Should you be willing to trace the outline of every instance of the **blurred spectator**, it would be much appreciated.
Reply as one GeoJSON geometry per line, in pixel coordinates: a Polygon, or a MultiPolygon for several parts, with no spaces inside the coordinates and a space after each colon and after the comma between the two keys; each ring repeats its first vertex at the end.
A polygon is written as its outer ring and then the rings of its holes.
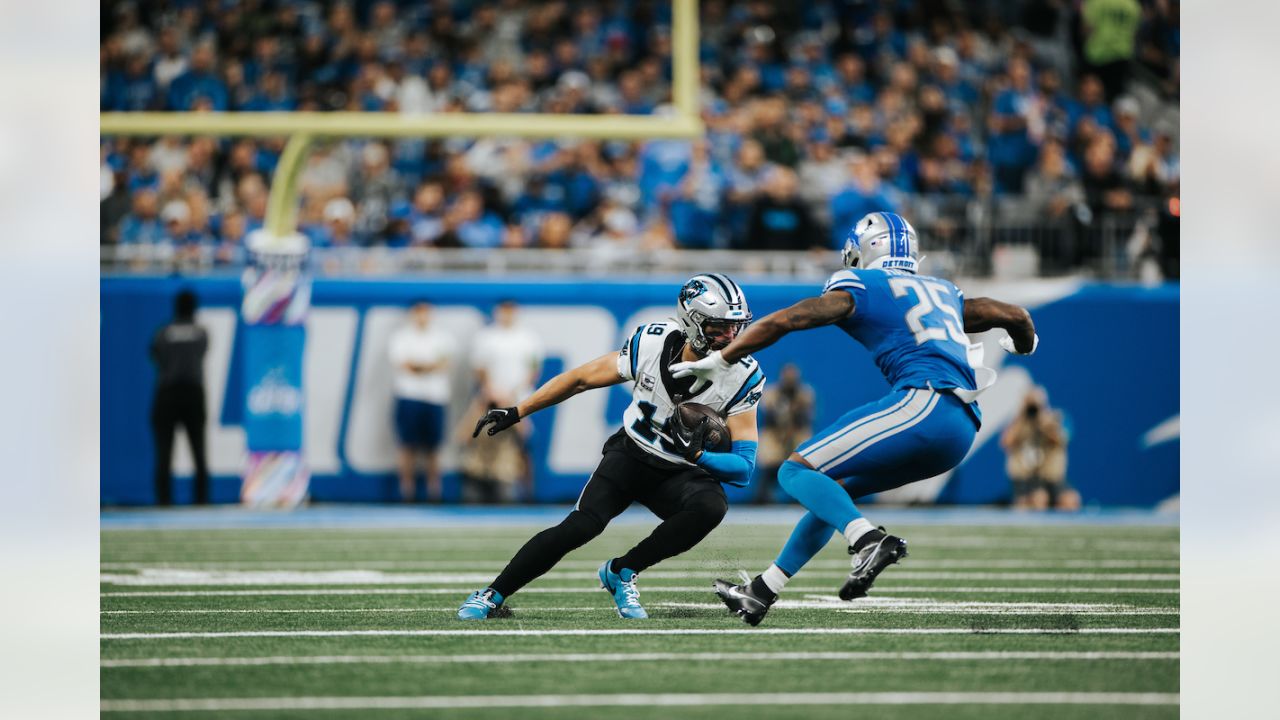
{"type": "Polygon", "coordinates": [[[1063,147],[1058,142],[1049,142],[1042,147],[1038,163],[1027,178],[1027,199],[1033,213],[1043,218],[1062,219],[1075,206],[1084,201],[1083,190],[1074,172],[1068,164],[1063,147]]]}
{"type": "Polygon", "coordinates": [[[1150,134],[1139,125],[1140,105],[1136,99],[1130,96],[1123,96],[1114,102],[1114,133],[1117,144],[1117,153],[1120,158],[1127,159],[1133,148],[1139,145],[1150,142],[1150,134]]]}
{"type": "Polygon", "coordinates": [[[898,204],[881,179],[872,159],[860,153],[853,156],[849,163],[851,182],[830,200],[831,211],[830,242],[829,247],[836,248],[843,247],[847,234],[857,220],[869,213],[880,211],[897,212],[898,204]]]}
{"type": "Polygon", "coordinates": [[[207,109],[217,111],[225,111],[229,109],[229,96],[227,87],[218,76],[216,66],[216,52],[214,42],[206,40],[198,43],[192,51],[189,70],[174,78],[169,86],[167,96],[167,109],[175,111],[188,111],[198,108],[202,100],[207,102],[207,109]]]}
{"type": "Polygon", "coordinates": [[[1034,160],[1037,146],[1043,139],[1046,128],[1046,103],[1031,83],[1031,67],[1025,59],[1017,58],[1009,64],[1009,86],[997,95],[990,119],[990,140],[989,155],[995,174],[995,188],[998,193],[1021,193],[1023,189],[1023,176],[1034,160]]]}
{"type": "MultiPolygon", "coordinates": [[[[537,334],[519,322],[518,307],[513,300],[504,300],[494,309],[494,323],[477,334],[471,359],[479,389],[470,417],[478,417],[489,409],[511,406],[531,394],[541,371],[543,345],[537,334]]],[[[515,427],[516,432],[502,433],[493,437],[483,434],[473,441],[466,431],[468,446],[463,465],[466,482],[465,494],[475,500],[488,503],[513,500],[518,496],[532,498],[532,469],[526,444],[532,427],[527,419],[515,427]]]]}
{"type": "Polygon", "coordinates": [[[764,427],[761,435],[760,450],[761,471],[757,475],[755,503],[774,503],[777,470],[802,441],[810,436],[814,414],[814,392],[811,386],[804,382],[796,365],[788,362],[783,368],[778,382],[767,387],[762,403],[764,409],[764,427]]]}
{"type": "Polygon", "coordinates": [[[424,301],[418,301],[409,310],[409,322],[394,333],[390,341],[389,354],[393,369],[393,389],[395,397],[395,426],[399,443],[398,466],[401,501],[409,502],[415,501],[415,478],[418,458],[425,460],[426,496],[427,501],[439,501],[441,494],[440,470],[437,451],[444,433],[447,411],[451,397],[451,365],[457,353],[456,342],[451,334],[433,323],[431,305],[424,301]]]}
{"type": "Polygon", "coordinates": [[[568,215],[564,213],[555,212],[544,215],[538,229],[534,244],[537,248],[550,249],[564,249],[569,246],[572,228],[572,222],[568,215]]]}
{"type": "Polygon", "coordinates": [[[361,198],[357,216],[357,224],[363,237],[376,237],[384,231],[388,222],[392,204],[406,199],[407,189],[399,175],[391,166],[389,153],[386,146],[378,142],[371,142],[365,145],[361,153],[361,165],[359,171],[353,176],[350,185],[354,197],[361,198]]]}
{"type": "Polygon", "coordinates": [[[1047,142],[1041,150],[1039,162],[1027,178],[1027,211],[1031,217],[1039,219],[1044,227],[1041,236],[1040,256],[1041,270],[1049,272],[1060,272],[1070,267],[1076,256],[1077,225],[1081,217],[1088,217],[1083,187],[1067,162],[1064,148],[1058,142],[1047,142]]]}
{"type": "Polygon", "coordinates": [[[152,190],[141,190],[134,195],[131,212],[120,221],[119,242],[124,245],[147,244],[160,244],[165,242],[167,237],[163,224],[159,218],[157,193],[152,190]]]}
{"type": "Polygon", "coordinates": [[[1115,160],[1115,142],[1105,135],[1093,142],[1086,151],[1083,182],[1087,203],[1094,212],[1127,210],[1132,206],[1133,198],[1126,180],[1120,171],[1115,160]]]}
{"type": "Polygon", "coordinates": [[[265,224],[268,196],[268,189],[261,175],[254,173],[250,173],[241,178],[236,187],[236,197],[239,205],[245,212],[247,227],[249,231],[261,229],[265,224]]]}
{"type": "Polygon", "coordinates": [[[236,211],[225,215],[221,219],[221,224],[219,236],[214,252],[214,260],[217,265],[241,265],[246,261],[247,256],[244,244],[246,233],[246,228],[244,216],[236,211]]]}
{"type": "Polygon", "coordinates": [[[683,247],[707,249],[717,245],[717,232],[720,226],[723,195],[727,179],[711,157],[709,143],[705,140],[697,140],[692,145],[692,153],[686,171],[674,191],[674,197],[670,200],[669,212],[675,235],[683,247]]]}
{"type": "Polygon", "coordinates": [[[409,216],[409,225],[412,245],[433,245],[445,231],[444,214],[444,190],[439,182],[429,181],[421,184],[416,191],[409,216]]]}
{"type": "Polygon", "coordinates": [[[1123,91],[1129,75],[1129,65],[1135,54],[1135,40],[1142,14],[1138,0],[1084,0],[1082,7],[1082,18],[1085,35],[1084,57],[1091,70],[1101,78],[1109,101],[1114,99],[1123,91]]]}
{"type": "Polygon", "coordinates": [[[160,109],[160,92],[152,75],[147,55],[137,54],[128,58],[122,72],[109,73],[105,81],[105,110],[136,112],[160,109]]]}
{"type": "Polygon", "coordinates": [[[108,158],[101,166],[100,205],[100,230],[102,243],[117,243],[120,239],[121,221],[130,213],[133,202],[126,184],[126,177],[123,171],[113,166],[108,158]]]}
{"type": "Polygon", "coordinates": [[[187,438],[195,466],[195,502],[200,505],[209,503],[209,479],[205,451],[205,430],[206,414],[203,364],[208,345],[207,331],[195,321],[197,298],[191,290],[184,290],[175,297],[173,320],[158,331],[150,343],[150,357],[156,368],[156,383],[150,418],[155,444],[154,484],[157,504],[163,506],[172,505],[172,453],[176,428],[181,426],[187,438]]]}
{"type": "Polygon", "coordinates": [[[761,101],[757,105],[754,119],[756,128],[753,136],[760,144],[766,159],[770,162],[794,168],[798,163],[800,143],[796,133],[800,126],[787,123],[787,107],[782,97],[772,97],[761,101]]]}
{"type": "Polygon", "coordinates": [[[212,245],[212,237],[202,229],[197,230],[193,225],[191,208],[186,201],[179,199],[168,202],[161,212],[161,218],[164,224],[165,243],[172,246],[179,261],[197,264],[201,262],[203,253],[212,245]]]}
{"type": "Polygon", "coordinates": [[[728,222],[735,246],[741,246],[745,241],[749,227],[752,208],[761,192],[765,179],[774,166],[766,160],[762,145],[756,139],[744,139],[738,149],[735,166],[730,172],[728,180],[728,222]]]}
{"type": "Polygon", "coordinates": [[[323,212],[323,224],[311,228],[308,234],[313,247],[318,249],[333,248],[349,248],[360,244],[357,239],[355,206],[347,198],[337,197],[325,204],[323,212]]]}
{"type": "Polygon", "coordinates": [[[183,51],[181,34],[179,28],[175,25],[169,25],[161,29],[159,36],[159,43],[153,63],[153,78],[160,92],[166,92],[173,79],[185,73],[189,66],[187,58],[183,51]]]}
{"type": "Polygon", "coordinates": [[[503,242],[504,224],[497,214],[487,209],[482,194],[476,190],[467,190],[460,195],[448,209],[444,217],[444,232],[439,241],[439,245],[454,247],[493,248],[499,247],[503,242]]]}
{"type": "Polygon", "coordinates": [[[798,166],[798,191],[816,222],[826,228],[830,225],[830,199],[842,189],[846,181],[846,162],[838,156],[829,135],[823,130],[811,139],[808,156],[798,166]]]}
{"type": "Polygon", "coordinates": [[[1006,470],[1013,485],[1013,505],[1017,508],[1038,510],[1053,509],[1074,511],[1080,508],[1080,495],[1066,483],[1068,437],[1059,412],[1049,407],[1043,390],[1035,389],[1028,393],[1019,414],[1001,435],[1000,443],[1006,454],[1006,470]]]}
{"type": "Polygon", "coordinates": [[[756,200],[752,212],[746,248],[757,250],[799,250],[823,246],[825,242],[811,216],[808,208],[798,195],[796,173],[789,168],[780,167],[773,170],[764,187],[764,195],[756,200]]]}

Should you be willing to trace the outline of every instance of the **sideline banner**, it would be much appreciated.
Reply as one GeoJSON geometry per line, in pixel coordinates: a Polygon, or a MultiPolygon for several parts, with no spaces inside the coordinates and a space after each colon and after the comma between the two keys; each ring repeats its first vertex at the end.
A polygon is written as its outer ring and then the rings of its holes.
{"type": "MultiPolygon", "coordinates": [[[[638,324],[669,318],[683,277],[648,279],[556,277],[411,276],[313,280],[305,322],[305,354],[298,360],[303,328],[295,326],[289,357],[302,363],[270,378],[266,361],[247,373],[252,332],[283,332],[283,327],[252,328],[240,314],[246,290],[235,276],[191,278],[108,276],[102,278],[101,500],[107,505],[151,504],[151,437],[147,431],[148,391],[155,381],[145,352],[153,331],[166,322],[174,294],[188,287],[200,297],[199,321],[211,334],[205,375],[211,412],[207,443],[214,502],[238,500],[249,448],[262,448],[258,431],[249,418],[250,391],[259,386],[254,407],[278,410],[300,409],[301,417],[286,413],[302,435],[310,498],[319,502],[393,501],[396,497],[394,412],[388,344],[411,302],[424,297],[436,304],[435,320],[460,341],[443,460],[446,500],[458,497],[456,436],[468,433],[476,418],[465,417],[475,384],[469,361],[470,343],[500,299],[516,298],[521,319],[541,339],[546,355],[541,379],[619,348],[638,324]],[[291,389],[302,392],[296,404],[291,389]]],[[[1179,493],[1179,288],[1043,279],[1024,283],[960,282],[968,297],[989,296],[1028,306],[1036,321],[1042,345],[1033,357],[1012,356],[997,346],[1000,331],[973,336],[1000,377],[980,399],[985,424],[969,457],[954,473],[895,491],[893,501],[983,504],[1007,502],[1011,489],[998,439],[1033,386],[1044,386],[1051,404],[1066,415],[1070,437],[1068,477],[1090,505],[1152,506],[1179,493]]],[[[529,419],[537,501],[573,502],[600,457],[600,445],[619,425],[630,395],[623,386],[587,392],[529,419]]],[[[888,389],[869,354],[833,327],[791,334],[756,356],[773,385],[787,363],[794,363],[817,394],[816,428],[836,420],[844,411],[880,397],[888,389]]],[[[740,277],[757,318],[820,291],[822,282],[779,282],[740,277]]],[[[175,457],[175,502],[191,498],[191,459],[180,441],[175,457]]],[[[278,477],[300,478],[300,466],[282,463],[271,466],[278,477]]],[[[744,500],[752,490],[730,490],[731,501],[744,500]]]]}

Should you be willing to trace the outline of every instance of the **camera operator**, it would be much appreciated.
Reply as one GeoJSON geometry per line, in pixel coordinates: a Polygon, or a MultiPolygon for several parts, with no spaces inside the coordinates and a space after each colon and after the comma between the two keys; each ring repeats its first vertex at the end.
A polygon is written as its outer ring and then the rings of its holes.
{"type": "Polygon", "coordinates": [[[1007,456],[1006,469],[1013,486],[1013,506],[1017,508],[1039,510],[1054,509],[1072,511],[1080,508],[1080,495],[1066,481],[1068,435],[1063,425],[1061,413],[1049,407],[1043,390],[1037,388],[1028,393],[1018,415],[1002,434],[1000,443],[1007,456]]]}

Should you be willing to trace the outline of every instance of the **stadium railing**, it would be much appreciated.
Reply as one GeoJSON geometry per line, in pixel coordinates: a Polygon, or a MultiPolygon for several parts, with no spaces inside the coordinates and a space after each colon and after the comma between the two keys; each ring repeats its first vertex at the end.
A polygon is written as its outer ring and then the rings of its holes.
{"type": "MultiPolygon", "coordinates": [[[[519,274],[583,275],[588,277],[681,275],[713,268],[736,275],[800,280],[819,279],[830,273],[833,261],[831,251],[769,251],[664,249],[643,251],[591,246],[559,250],[528,248],[445,248],[423,247],[394,248],[376,246],[312,250],[311,267],[315,277],[466,274],[497,276],[519,274]]],[[[1101,215],[1086,226],[1075,216],[1052,222],[999,222],[983,219],[973,222],[942,220],[917,228],[928,241],[925,251],[928,273],[949,277],[1012,279],[1075,274],[1105,279],[1131,279],[1149,250],[1155,222],[1152,212],[1101,215]]],[[[238,273],[243,265],[217,257],[215,248],[204,246],[179,250],[168,244],[150,245],[102,245],[101,269],[107,273],[208,275],[238,273]]]]}

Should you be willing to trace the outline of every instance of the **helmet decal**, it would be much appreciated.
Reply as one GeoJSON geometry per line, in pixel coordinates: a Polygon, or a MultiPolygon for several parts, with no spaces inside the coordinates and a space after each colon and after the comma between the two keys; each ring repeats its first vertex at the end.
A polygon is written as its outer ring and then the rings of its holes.
{"type": "Polygon", "coordinates": [[[683,287],[680,293],[679,299],[681,303],[685,303],[707,292],[707,287],[700,279],[694,278],[687,282],[683,287]]]}

